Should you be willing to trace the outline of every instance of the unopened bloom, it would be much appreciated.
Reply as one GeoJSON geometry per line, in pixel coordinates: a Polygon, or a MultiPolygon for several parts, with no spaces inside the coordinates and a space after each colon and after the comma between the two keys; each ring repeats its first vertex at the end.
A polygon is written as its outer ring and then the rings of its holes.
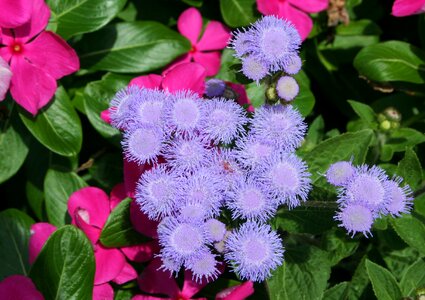
{"type": "Polygon", "coordinates": [[[205,95],[208,97],[212,98],[215,97],[220,97],[222,96],[224,92],[226,87],[226,83],[222,80],[213,78],[213,79],[208,80],[206,83],[205,95]]]}
{"type": "Polygon", "coordinates": [[[299,91],[299,86],[297,82],[293,77],[287,76],[283,76],[278,79],[278,80],[276,84],[276,89],[278,96],[282,99],[286,101],[291,101],[298,95],[299,91]]]}
{"type": "Polygon", "coordinates": [[[393,5],[392,10],[392,15],[396,16],[397,17],[402,17],[425,12],[425,0],[396,0],[393,5]]]}

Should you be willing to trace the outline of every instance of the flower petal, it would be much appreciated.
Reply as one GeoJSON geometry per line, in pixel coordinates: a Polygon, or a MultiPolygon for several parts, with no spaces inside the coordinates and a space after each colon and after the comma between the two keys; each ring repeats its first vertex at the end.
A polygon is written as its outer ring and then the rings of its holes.
{"type": "Polygon", "coordinates": [[[146,75],[137,77],[131,80],[129,84],[129,86],[133,85],[137,85],[140,87],[148,88],[150,89],[159,88],[161,84],[162,80],[162,76],[154,74],[149,74],[151,75],[146,75]]]}
{"type": "Polygon", "coordinates": [[[259,11],[265,15],[276,15],[278,14],[279,6],[279,0],[256,0],[258,12],[259,11]]]}
{"type": "Polygon", "coordinates": [[[24,46],[25,52],[25,57],[30,60],[33,64],[52,76],[54,79],[59,79],[78,70],[80,66],[79,63],[79,59],[74,49],[73,49],[59,36],[51,32],[43,32],[32,41],[24,46]]]}
{"type": "Polygon", "coordinates": [[[305,13],[297,9],[291,5],[287,2],[285,2],[279,6],[279,11],[278,16],[285,18],[292,22],[298,31],[303,41],[307,38],[313,27],[313,23],[310,17],[305,13]]]}
{"type": "Polygon", "coordinates": [[[183,12],[179,17],[177,23],[177,28],[180,33],[191,41],[192,45],[195,45],[197,42],[202,29],[202,17],[199,11],[195,8],[191,7],[183,12]]]}
{"type": "Polygon", "coordinates": [[[40,222],[41,223],[36,223],[32,225],[30,230],[31,234],[29,241],[29,263],[32,264],[42,249],[44,245],[50,236],[56,229],[56,227],[48,223],[40,222]]]}
{"type": "Polygon", "coordinates": [[[107,110],[102,111],[100,115],[101,119],[106,123],[111,124],[111,121],[109,109],[105,109],[107,110]]]}
{"type": "Polygon", "coordinates": [[[147,295],[136,295],[132,297],[131,300],[174,300],[176,299],[168,298],[158,297],[147,295]]]}
{"type": "Polygon", "coordinates": [[[150,220],[147,216],[146,214],[142,213],[138,205],[135,201],[132,201],[130,205],[130,219],[135,230],[144,235],[152,238],[157,239],[157,230],[158,222],[150,220]]]}
{"type": "Polygon", "coordinates": [[[127,198],[126,191],[124,183],[120,183],[116,185],[115,185],[112,190],[110,194],[110,211],[112,211],[120,202],[126,198],[127,198]]]}
{"type": "Polygon", "coordinates": [[[139,165],[137,162],[129,161],[124,157],[123,163],[124,181],[126,193],[128,197],[134,198],[135,195],[136,185],[142,173],[152,168],[153,167],[147,164],[139,165]]]}
{"type": "Polygon", "coordinates": [[[4,100],[4,99],[9,88],[12,75],[12,73],[9,66],[6,61],[4,61],[0,56],[0,101],[4,100]]]}
{"type": "Polygon", "coordinates": [[[70,197],[68,203],[68,211],[72,219],[72,223],[76,224],[75,217],[79,210],[83,210],[87,211],[87,216],[83,217],[87,224],[97,226],[100,230],[106,221],[110,213],[109,202],[109,198],[107,194],[102,190],[98,188],[94,187],[85,187],[73,193],[70,197]]]}
{"type": "Polygon", "coordinates": [[[122,284],[137,278],[137,273],[136,271],[129,263],[125,262],[124,266],[120,273],[117,277],[113,279],[113,283],[114,282],[121,285],[122,284]]]}
{"type": "Polygon", "coordinates": [[[84,219],[88,217],[88,212],[83,209],[77,208],[77,209],[74,214],[74,217],[75,225],[85,233],[87,237],[92,243],[94,245],[97,243],[100,237],[101,231],[99,228],[88,224],[84,219]]]}
{"type": "Polygon", "coordinates": [[[208,76],[212,76],[216,75],[219,71],[221,62],[221,57],[220,52],[216,51],[212,52],[196,52],[193,54],[194,60],[195,62],[200,64],[205,68],[207,77],[208,76]]]}
{"type": "Polygon", "coordinates": [[[155,258],[143,271],[140,275],[138,279],[138,283],[139,287],[143,292],[155,294],[164,294],[173,298],[177,296],[180,291],[178,286],[176,282],[168,271],[157,270],[163,264],[159,258],[155,258]]]}
{"type": "Polygon", "coordinates": [[[196,49],[199,51],[221,50],[225,48],[231,36],[229,29],[220,22],[216,21],[210,21],[207,25],[205,30],[200,40],[196,45],[196,49]]]}
{"type": "Polygon", "coordinates": [[[50,11],[47,5],[44,0],[33,0],[31,17],[29,21],[21,26],[14,28],[14,36],[16,40],[20,42],[25,43],[44,30],[48,23],[50,16],[50,11]]]}
{"type": "Polygon", "coordinates": [[[96,285],[105,283],[110,281],[116,278],[120,274],[126,263],[124,255],[117,249],[108,249],[99,244],[98,243],[96,249],[94,253],[95,257],[96,268],[94,284],[96,285]]]}
{"type": "Polygon", "coordinates": [[[289,3],[303,11],[309,13],[316,13],[325,10],[328,6],[329,4],[329,0],[305,0],[301,1],[297,0],[287,0],[289,3]]]}
{"type": "Polygon", "coordinates": [[[22,275],[13,275],[6,278],[0,282],[0,291],[1,299],[6,300],[28,299],[35,300],[44,300],[43,296],[36,288],[34,284],[31,279],[22,275]]]}
{"type": "Polygon", "coordinates": [[[106,283],[105,284],[97,285],[94,286],[93,291],[93,300],[113,300],[114,298],[114,293],[113,289],[110,284],[106,283]]]}
{"type": "Polygon", "coordinates": [[[206,73],[205,69],[202,65],[195,63],[184,63],[176,66],[164,74],[162,85],[163,89],[167,89],[168,91],[172,92],[184,89],[188,89],[193,91],[201,95],[204,93],[205,87],[205,83],[206,73]]]}
{"type": "Polygon", "coordinates": [[[237,100],[238,104],[244,107],[248,106],[247,109],[248,112],[254,112],[254,108],[251,103],[251,102],[248,97],[244,85],[230,82],[226,82],[226,86],[227,85],[231,88],[238,94],[238,98],[237,100]]]}
{"type": "Polygon", "coordinates": [[[215,299],[218,300],[242,300],[246,298],[254,293],[253,282],[251,281],[247,281],[239,285],[233,286],[222,291],[217,294],[215,299]]]}
{"type": "Polygon", "coordinates": [[[13,57],[10,64],[13,75],[11,80],[10,91],[13,99],[27,111],[34,115],[52,99],[57,87],[55,79],[39,68],[28,62],[22,57],[13,57]]]}
{"type": "Polygon", "coordinates": [[[192,280],[193,275],[191,271],[186,270],[185,273],[184,277],[184,281],[182,291],[182,295],[187,298],[190,298],[197,293],[204,287],[209,283],[205,280],[201,280],[203,281],[200,283],[195,282],[197,281],[192,280]]]}
{"type": "Polygon", "coordinates": [[[28,22],[31,16],[33,0],[7,0],[5,1],[1,1],[0,20],[0,27],[7,28],[14,28],[28,22]]]}
{"type": "Polygon", "coordinates": [[[192,62],[192,55],[191,53],[187,53],[177,58],[164,69],[162,73],[165,74],[169,72],[172,69],[178,65],[182,64],[183,63],[187,63],[192,62]]]}
{"type": "Polygon", "coordinates": [[[141,262],[145,262],[150,260],[153,258],[154,254],[159,252],[160,248],[156,239],[142,244],[120,248],[125,255],[130,261],[141,262]]]}
{"type": "Polygon", "coordinates": [[[392,15],[399,17],[407,16],[423,12],[425,11],[425,0],[414,0],[416,1],[408,0],[396,0],[393,5],[392,10],[392,15]]]}

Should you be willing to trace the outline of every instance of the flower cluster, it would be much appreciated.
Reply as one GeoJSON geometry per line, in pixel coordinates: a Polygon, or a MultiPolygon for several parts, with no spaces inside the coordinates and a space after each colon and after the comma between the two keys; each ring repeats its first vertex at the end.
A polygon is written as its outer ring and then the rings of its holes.
{"type": "Polygon", "coordinates": [[[351,162],[345,161],[341,161],[331,165],[326,174],[327,181],[338,188],[338,196],[339,210],[334,219],[341,222],[340,227],[344,227],[347,231],[353,235],[358,232],[362,232],[365,235],[371,235],[371,228],[375,219],[384,215],[400,216],[401,213],[407,213],[411,210],[413,203],[412,191],[408,185],[401,186],[403,179],[400,177],[389,178],[386,174],[384,170],[379,167],[375,166],[370,167],[366,165],[354,167],[351,162]]]}

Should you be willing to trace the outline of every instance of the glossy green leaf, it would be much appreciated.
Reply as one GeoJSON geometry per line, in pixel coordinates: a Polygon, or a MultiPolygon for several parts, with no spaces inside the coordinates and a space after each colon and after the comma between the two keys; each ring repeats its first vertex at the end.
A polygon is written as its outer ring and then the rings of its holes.
{"type": "MultiPolygon", "coordinates": [[[[323,235],[322,242],[322,249],[326,250],[327,254],[328,254],[328,258],[332,266],[336,265],[343,259],[353,254],[357,249],[359,245],[358,240],[353,239],[349,239],[346,231],[342,229],[338,228],[327,232],[323,235]]],[[[319,211],[316,215],[317,216],[319,215],[319,211]]]]}
{"type": "Polygon", "coordinates": [[[250,25],[252,23],[256,20],[256,4],[255,0],[220,0],[220,5],[221,13],[226,24],[232,27],[237,27],[250,25]]]}
{"type": "Polygon", "coordinates": [[[61,0],[47,0],[51,13],[51,18],[50,22],[55,26],[56,32],[64,38],[67,39],[74,35],[94,31],[102,27],[111,21],[124,6],[127,1],[125,0],[69,0],[65,1],[61,0]]]}
{"type": "Polygon", "coordinates": [[[75,172],[65,172],[52,169],[49,169],[45,178],[44,185],[46,209],[47,215],[50,223],[57,226],[64,225],[69,217],[67,213],[67,203],[69,198],[72,193],[86,186],[85,181],[79,177],[75,172]]]}
{"type": "Polygon", "coordinates": [[[398,284],[392,274],[386,269],[374,263],[369,260],[366,260],[366,266],[367,272],[372,283],[373,289],[378,300],[392,300],[401,299],[402,295],[398,284]]]}
{"type": "Polygon", "coordinates": [[[414,296],[415,289],[421,288],[425,286],[425,262],[424,258],[419,258],[416,262],[411,265],[405,272],[400,282],[400,285],[403,296],[414,296]]]}
{"type": "Polygon", "coordinates": [[[310,89],[310,80],[302,69],[299,73],[294,76],[297,81],[299,85],[300,91],[292,103],[304,117],[309,115],[313,109],[315,102],[315,98],[313,94],[310,89]]]}
{"type": "Polygon", "coordinates": [[[382,161],[387,161],[391,160],[392,156],[393,156],[394,152],[403,152],[407,148],[409,148],[421,143],[425,142],[425,134],[422,133],[414,129],[408,128],[401,128],[392,132],[391,132],[389,137],[383,146],[381,151],[381,157],[380,157],[382,161]]]}
{"type": "Polygon", "coordinates": [[[378,44],[369,46],[364,48],[359,52],[354,61],[354,65],[361,75],[366,77],[370,80],[374,81],[383,82],[402,81],[419,84],[423,84],[425,81],[425,52],[422,50],[408,43],[400,41],[389,41],[378,44]]]}
{"type": "Polygon", "coordinates": [[[370,125],[376,122],[376,115],[372,108],[366,104],[351,100],[347,100],[355,112],[360,118],[363,121],[370,125]]]}
{"type": "Polygon", "coordinates": [[[301,151],[306,152],[307,152],[311,150],[319,143],[323,140],[324,134],[324,128],[325,126],[323,117],[320,115],[314,119],[309,126],[305,139],[300,149],[301,151]]]}
{"type": "Polygon", "coordinates": [[[11,275],[18,274],[27,275],[29,267],[28,252],[28,243],[30,235],[30,226],[35,222],[27,214],[15,209],[8,209],[0,212],[0,266],[1,264],[0,273],[0,281],[11,275]]]}
{"type": "Polygon", "coordinates": [[[415,152],[411,149],[407,149],[404,158],[399,162],[397,167],[396,174],[402,177],[405,183],[409,184],[412,189],[416,189],[422,181],[422,168],[419,160],[415,152]]]}
{"type": "Polygon", "coordinates": [[[165,66],[177,57],[189,51],[191,46],[189,41],[178,33],[159,23],[150,21],[138,21],[136,22],[117,23],[109,25],[96,33],[85,35],[80,44],[81,48],[80,55],[81,62],[83,67],[93,70],[102,70],[123,73],[138,73],[151,71],[165,66]]]}
{"type": "Polygon", "coordinates": [[[143,236],[134,230],[133,226],[130,219],[130,204],[132,200],[129,197],[118,204],[109,216],[105,224],[101,233],[100,240],[102,244],[106,247],[120,247],[134,245],[147,241],[147,238],[143,236]]]}
{"type": "Polygon", "coordinates": [[[71,225],[67,225],[54,232],[47,241],[32,267],[29,275],[39,291],[42,293],[46,300],[53,299],[92,299],[95,268],[95,263],[92,245],[83,232],[71,225]]]}
{"type": "Polygon", "coordinates": [[[368,288],[370,282],[369,277],[367,273],[365,264],[366,260],[366,256],[363,256],[360,260],[355,270],[350,283],[348,293],[348,299],[353,300],[361,299],[363,297],[361,297],[367,289],[367,286],[368,288]]]}
{"type": "Polygon", "coordinates": [[[29,130],[36,138],[39,142],[52,151],[60,155],[67,156],[74,156],[78,154],[81,148],[82,142],[82,129],[80,120],[70,101],[68,96],[64,88],[60,87],[57,90],[54,98],[48,106],[40,111],[36,117],[32,117],[25,113],[20,113],[20,116],[23,122],[29,130]]]}
{"type": "Polygon", "coordinates": [[[414,248],[418,251],[425,256],[425,224],[419,219],[409,214],[410,215],[404,215],[401,217],[392,219],[392,223],[393,227],[399,236],[410,246],[414,248]]]}

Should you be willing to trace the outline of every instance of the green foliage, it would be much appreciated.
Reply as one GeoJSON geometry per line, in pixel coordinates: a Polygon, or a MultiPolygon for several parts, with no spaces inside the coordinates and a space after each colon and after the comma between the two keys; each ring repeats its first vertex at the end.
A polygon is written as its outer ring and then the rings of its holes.
{"type": "Polygon", "coordinates": [[[398,284],[395,279],[390,272],[386,269],[374,263],[369,260],[366,260],[366,266],[367,272],[371,281],[375,294],[378,300],[388,300],[401,299],[402,295],[398,284]]]}
{"type": "Polygon", "coordinates": [[[257,13],[255,11],[255,0],[220,0],[220,9],[224,20],[226,24],[232,27],[238,27],[250,25],[251,23],[255,22],[257,13]]]}

